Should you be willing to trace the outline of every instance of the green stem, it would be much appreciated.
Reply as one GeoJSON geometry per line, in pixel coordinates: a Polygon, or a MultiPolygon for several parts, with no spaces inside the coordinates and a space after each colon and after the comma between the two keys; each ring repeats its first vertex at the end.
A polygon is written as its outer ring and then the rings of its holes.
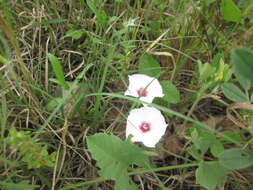
{"type": "Polygon", "coordinates": [[[178,165],[168,166],[156,168],[150,169],[142,169],[136,170],[132,172],[127,173],[130,175],[134,175],[147,173],[156,172],[168,170],[183,168],[196,166],[200,163],[197,162],[193,162],[195,163],[184,164],[178,165]]]}
{"type": "MultiPolygon", "coordinates": [[[[211,83],[208,83],[207,85],[201,88],[200,89],[197,95],[197,97],[190,109],[187,114],[187,117],[189,117],[193,114],[192,113],[198,104],[201,99],[203,99],[204,94],[205,92],[209,87],[211,83]]],[[[187,120],[185,120],[183,124],[183,126],[185,126],[187,122],[187,120]]]]}
{"type": "Polygon", "coordinates": [[[88,181],[75,184],[67,186],[68,187],[64,187],[59,190],[62,190],[75,189],[79,187],[84,186],[90,185],[96,183],[102,182],[106,180],[105,179],[101,177],[100,177],[98,178],[97,178],[93,180],[88,181]]]}
{"type": "MultiPolygon", "coordinates": [[[[187,117],[191,117],[192,114],[199,102],[202,98],[202,96],[198,96],[196,100],[195,100],[187,114],[187,117]]],[[[183,126],[185,126],[187,122],[187,120],[184,120],[183,126]]]]}
{"type": "MultiPolygon", "coordinates": [[[[198,166],[199,163],[197,162],[192,163],[179,165],[169,166],[162,167],[151,169],[139,169],[128,173],[128,175],[135,175],[147,173],[163,171],[168,170],[183,168],[189,167],[198,166]]],[[[74,189],[78,187],[90,185],[96,183],[105,181],[105,179],[101,177],[100,177],[93,180],[88,181],[76,184],[70,185],[66,187],[61,188],[60,190],[63,190],[74,189]]]]}

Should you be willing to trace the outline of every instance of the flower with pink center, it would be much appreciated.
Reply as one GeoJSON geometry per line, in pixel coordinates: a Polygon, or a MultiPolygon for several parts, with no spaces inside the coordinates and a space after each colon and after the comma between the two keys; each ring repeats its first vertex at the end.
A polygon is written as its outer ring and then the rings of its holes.
{"type": "Polygon", "coordinates": [[[155,97],[162,97],[164,96],[163,92],[162,87],[157,79],[143,74],[132,74],[134,75],[129,75],[129,84],[128,88],[125,92],[125,95],[136,97],[140,97],[138,98],[143,101],[148,103],[152,103],[152,102],[155,97]]]}
{"type": "Polygon", "coordinates": [[[155,146],[159,141],[164,134],[166,130],[167,126],[165,119],[159,110],[155,108],[145,106],[145,107],[134,109],[131,111],[127,119],[126,134],[126,138],[130,135],[132,135],[131,141],[136,142],[142,142],[145,146],[150,147],[155,147],[155,146]]]}
{"type": "Polygon", "coordinates": [[[150,131],[151,127],[151,124],[147,122],[144,121],[140,124],[139,129],[144,133],[145,133],[149,131],[150,131]]]}

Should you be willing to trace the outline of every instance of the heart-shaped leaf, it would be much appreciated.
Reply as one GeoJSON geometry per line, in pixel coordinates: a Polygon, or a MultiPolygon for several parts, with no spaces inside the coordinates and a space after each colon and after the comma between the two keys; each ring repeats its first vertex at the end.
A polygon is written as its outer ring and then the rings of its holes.
{"type": "Polygon", "coordinates": [[[163,89],[163,93],[165,94],[163,98],[165,100],[169,102],[170,103],[176,104],[177,103],[180,101],[180,94],[176,87],[171,81],[167,80],[166,81],[162,81],[161,84],[163,89]]]}
{"type": "Polygon", "coordinates": [[[113,135],[108,135],[103,133],[99,133],[92,136],[87,137],[88,148],[91,153],[93,158],[98,161],[97,163],[101,170],[100,173],[103,178],[107,179],[111,179],[116,181],[115,189],[122,190],[129,189],[132,183],[129,177],[127,172],[129,167],[133,164],[135,164],[145,168],[149,167],[149,161],[145,151],[139,147],[133,144],[129,141],[123,141],[117,137],[113,135]]]}

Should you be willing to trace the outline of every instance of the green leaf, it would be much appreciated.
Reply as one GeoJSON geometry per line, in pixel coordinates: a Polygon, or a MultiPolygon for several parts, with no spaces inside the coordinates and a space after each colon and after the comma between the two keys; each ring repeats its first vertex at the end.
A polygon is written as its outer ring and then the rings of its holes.
{"type": "Polygon", "coordinates": [[[253,153],[251,150],[247,149],[233,148],[235,149],[232,149],[226,150],[219,155],[219,163],[225,167],[229,169],[240,169],[248,167],[252,165],[253,165],[253,153]]]}
{"type": "Polygon", "coordinates": [[[107,15],[105,11],[101,10],[99,12],[98,11],[96,15],[97,15],[98,24],[99,22],[101,24],[103,28],[106,28],[107,25],[109,20],[107,15]]]}
{"type": "Polygon", "coordinates": [[[242,20],[242,15],[240,10],[235,4],[232,0],[223,0],[222,3],[222,10],[221,8],[222,15],[224,20],[232,22],[241,23],[242,23],[243,19],[242,20]]]}
{"type": "Polygon", "coordinates": [[[70,29],[72,30],[67,31],[66,35],[63,37],[70,37],[77,40],[78,39],[80,39],[84,33],[85,32],[81,29],[77,30],[70,29]]]}
{"type": "Polygon", "coordinates": [[[99,1],[94,0],[96,1],[92,0],[87,0],[86,2],[88,6],[92,11],[94,13],[98,12],[97,11],[97,2],[99,1]]]}
{"type": "Polygon", "coordinates": [[[238,87],[231,83],[224,83],[221,87],[224,94],[227,98],[235,102],[249,102],[249,99],[248,98],[238,87]]]}
{"type": "Polygon", "coordinates": [[[55,73],[57,80],[61,85],[62,86],[66,89],[69,89],[69,86],[65,80],[63,71],[62,67],[57,58],[53,55],[49,53],[48,52],[48,57],[52,65],[54,73],[55,73]]]}
{"type": "Polygon", "coordinates": [[[34,141],[36,139],[34,139],[29,135],[31,135],[29,131],[17,131],[13,126],[10,130],[9,139],[8,137],[8,142],[11,146],[12,147],[18,150],[18,154],[21,156],[23,161],[27,163],[28,168],[38,168],[47,166],[49,167],[53,167],[55,163],[56,156],[56,152],[52,152],[49,156],[49,154],[47,150],[47,146],[45,145],[42,146],[42,143],[38,143],[34,141]]]}
{"type": "Polygon", "coordinates": [[[253,102],[253,92],[251,95],[251,102],[253,102]]]}
{"type": "Polygon", "coordinates": [[[212,161],[210,162],[202,162],[200,163],[198,168],[196,171],[196,181],[202,186],[209,190],[213,190],[219,185],[223,184],[225,181],[226,175],[228,174],[229,170],[220,165],[217,161],[212,161]]]}
{"type": "Polygon", "coordinates": [[[211,146],[216,140],[215,136],[208,131],[196,128],[195,127],[191,133],[191,138],[193,143],[196,148],[197,149],[201,151],[202,155],[204,155],[211,146]]]}
{"type": "Polygon", "coordinates": [[[198,152],[198,149],[193,145],[187,148],[187,152],[194,158],[197,160],[202,160],[202,155],[201,155],[199,150],[198,152]]]}
{"type": "Polygon", "coordinates": [[[86,0],[88,6],[96,16],[96,18],[99,24],[104,28],[107,26],[109,19],[105,11],[100,8],[99,6],[103,5],[101,4],[103,3],[99,0],[86,0]]]}
{"type": "Polygon", "coordinates": [[[1,185],[3,185],[3,189],[6,190],[32,190],[36,187],[34,186],[39,187],[38,185],[30,185],[28,180],[24,180],[20,182],[15,184],[16,183],[6,182],[0,182],[1,185]]]}
{"type": "Polygon", "coordinates": [[[204,63],[204,65],[202,62],[198,61],[198,69],[200,80],[200,82],[207,80],[210,76],[214,74],[215,70],[215,67],[208,63],[204,63]]]}
{"type": "Polygon", "coordinates": [[[169,102],[170,103],[176,104],[177,103],[180,101],[180,94],[176,87],[171,81],[167,80],[166,81],[162,81],[161,84],[161,85],[163,89],[164,96],[165,97],[161,98],[169,102]]]}
{"type": "Polygon", "coordinates": [[[18,166],[22,164],[21,163],[17,161],[12,161],[7,159],[3,157],[0,157],[0,164],[3,165],[3,163],[10,165],[12,167],[20,167],[18,166]]]}
{"type": "Polygon", "coordinates": [[[139,72],[140,74],[144,74],[149,75],[149,76],[158,78],[160,76],[161,72],[160,64],[150,55],[146,53],[145,53],[140,57],[139,64],[139,72]]]}
{"type": "Polygon", "coordinates": [[[146,152],[142,149],[128,141],[123,141],[117,137],[112,135],[108,135],[103,133],[99,133],[92,136],[87,137],[88,148],[91,153],[93,158],[96,160],[98,165],[101,170],[100,171],[101,176],[106,179],[111,179],[116,181],[115,189],[119,190],[123,190],[127,189],[131,184],[131,182],[127,172],[129,167],[133,164],[146,168],[149,167],[149,161],[147,155],[146,157],[146,152]]]}
{"type": "Polygon", "coordinates": [[[244,90],[248,91],[250,89],[251,85],[251,81],[248,79],[244,77],[237,72],[234,73],[237,79],[240,84],[244,89],[244,90]]]}
{"type": "Polygon", "coordinates": [[[62,85],[60,81],[54,78],[49,78],[49,81],[57,84],[60,86],[62,86],[62,85]]]}
{"type": "Polygon", "coordinates": [[[243,48],[235,48],[231,53],[231,64],[234,65],[235,69],[235,72],[237,72],[244,77],[249,80],[253,81],[253,53],[249,49],[243,48]]]}
{"type": "Polygon", "coordinates": [[[244,142],[241,137],[240,134],[230,131],[225,131],[221,133],[222,137],[221,139],[224,145],[225,144],[230,144],[232,139],[234,142],[242,143],[244,142]]]}
{"type": "Polygon", "coordinates": [[[224,147],[223,147],[222,143],[216,140],[211,146],[211,152],[213,156],[218,157],[218,155],[224,151],[224,147]]]}

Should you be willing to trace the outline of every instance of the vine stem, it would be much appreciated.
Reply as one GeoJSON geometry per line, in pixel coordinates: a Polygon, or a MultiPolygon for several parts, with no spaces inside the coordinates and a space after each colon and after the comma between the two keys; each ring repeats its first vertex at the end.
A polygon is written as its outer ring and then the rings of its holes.
{"type": "MultiPolygon", "coordinates": [[[[190,167],[198,166],[199,162],[195,162],[191,163],[178,165],[168,166],[156,168],[150,169],[139,169],[128,173],[129,176],[134,175],[147,173],[163,171],[168,170],[183,168],[190,167]]],[[[88,181],[76,184],[70,185],[66,187],[61,188],[60,190],[67,190],[72,189],[83,186],[90,185],[96,183],[102,182],[107,180],[101,177],[100,177],[93,180],[88,181]]]]}
{"type": "Polygon", "coordinates": [[[168,166],[150,169],[141,169],[133,171],[128,173],[130,175],[134,175],[146,173],[155,172],[163,171],[168,170],[183,168],[196,166],[200,163],[198,162],[193,162],[195,163],[184,164],[178,165],[168,166]]]}
{"type": "MultiPolygon", "coordinates": [[[[197,96],[196,100],[195,100],[187,114],[187,117],[191,117],[192,113],[198,104],[200,100],[204,98],[205,97],[204,93],[209,87],[211,83],[209,83],[205,86],[204,86],[201,88],[200,89],[197,96]]],[[[183,125],[184,127],[188,121],[186,120],[184,120],[183,125]]]]}

